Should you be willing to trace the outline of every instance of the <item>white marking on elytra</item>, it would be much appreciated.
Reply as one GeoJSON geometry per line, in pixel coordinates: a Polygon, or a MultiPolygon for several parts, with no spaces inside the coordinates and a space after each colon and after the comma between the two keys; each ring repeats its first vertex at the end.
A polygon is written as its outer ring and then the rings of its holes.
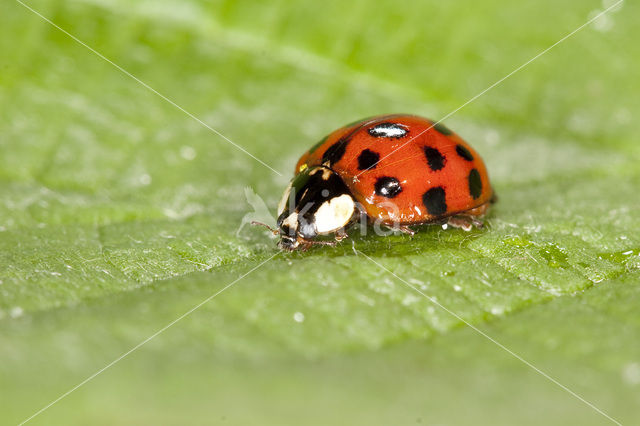
{"type": "Polygon", "coordinates": [[[278,217],[282,214],[287,204],[290,194],[292,186],[291,182],[286,189],[278,205],[278,217]]]}
{"type": "Polygon", "coordinates": [[[329,233],[345,226],[351,218],[355,210],[355,204],[353,199],[349,194],[344,194],[323,203],[316,212],[314,217],[316,228],[318,233],[329,233]]]}

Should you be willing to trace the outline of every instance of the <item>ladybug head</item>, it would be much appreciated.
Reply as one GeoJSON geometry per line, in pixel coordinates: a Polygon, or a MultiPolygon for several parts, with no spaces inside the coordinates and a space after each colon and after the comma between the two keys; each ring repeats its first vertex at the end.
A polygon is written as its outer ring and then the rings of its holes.
{"type": "Polygon", "coordinates": [[[339,175],[327,167],[320,166],[307,169],[295,176],[283,196],[278,208],[278,217],[277,224],[281,239],[279,243],[280,248],[286,250],[294,250],[298,248],[307,248],[318,235],[329,235],[342,229],[349,224],[355,215],[356,209],[355,202],[349,190],[339,175]]]}

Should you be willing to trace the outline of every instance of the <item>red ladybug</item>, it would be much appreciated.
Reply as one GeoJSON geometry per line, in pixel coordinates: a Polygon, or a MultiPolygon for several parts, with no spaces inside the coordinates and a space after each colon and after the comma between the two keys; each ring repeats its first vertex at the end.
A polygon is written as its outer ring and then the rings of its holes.
{"type": "Polygon", "coordinates": [[[476,151],[457,135],[442,125],[421,117],[410,115],[387,115],[365,119],[334,131],[304,154],[296,164],[296,174],[285,192],[278,208],[277,226],[280,237],[279,247],[286,250],[307,249],[314,244],[332,244],[346,237],[346,228],[361,217],[413,234],[409,226],[426,223],[444,223],[468,230],[474,225],[483,226],[479,219],[484,215],[495,198],[484,163],[476,151]],[[334,236],[330,242],[320,236],[334,236]]]}

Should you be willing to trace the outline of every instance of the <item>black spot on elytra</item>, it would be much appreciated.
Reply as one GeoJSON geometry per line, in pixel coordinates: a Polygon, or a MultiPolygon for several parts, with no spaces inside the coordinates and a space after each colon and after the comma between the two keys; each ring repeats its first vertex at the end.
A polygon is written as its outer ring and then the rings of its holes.
{"type": "Polygon", "coordinates": [[[444,214],[447,210],[446,200],[446,196],[444,188],[440,187],[435,187],[428,190],[423,196],[423,203],[426,208],[428,213],[433,216],[439,216],[444,214]]]}
{"type": "Polygon", "coordinates": [[[336,163],[342,158],[345,153],[346,149],[349,139],[341,139],[335,143],[328,148],[325,152],[322,157],[322,163],[329,163],[330,166],[336,163]]]}
{"type": "Polygon", "coordinates": [[[470,172],[468,177],[469,191],[471,196],[475,199],[479,198],[482,192],[482,183],[480,175],[477,169],[473,168],[470,172]]]}
{"type": "Polygon", "coordinates": [[[368,133],[372,136],[378,138],[385,137],[398,139],[403,137],[408,134],[408,129],[403,125],[397,123],[387,122],[382,122],[368,129],[368,133]]]}
{"type": "Polygon", "coordinates": [[[436,123],[432,125],[433,128],[440,133],[446,136],[452,135],[454,133],[444,125],[440,123],[436,123]]]}
{"type": "Polygon", "coordinates": [[[437,171],[442,169],[446,163],[446,159],[439,150],[425,145],[424,150],[425,154],[429,168],[433,171],[437,171]]]}
{"type": "Polygon", "coordinates": [[[399,194],[402,190],[400,183],[396,178],[390,177],[381,177],[376,180],[375,187],[375,193],[380,196],[388,198],[393,198],[399,194]]]}
{"type": "Polygon", "coordinates": [[[358,157],[358,169],[361,170],[371,169],[375,168],[381,156],[377,153],[368,149],[364,149],[358,157]]]}
{"type": "Polygon", "coordinates": [[[474,159],[473,155],[470,152],[467,148],[462,145],[458,144],[456,147],[456,153],[462,158],[468,161],[473,161],[474,159]]]}

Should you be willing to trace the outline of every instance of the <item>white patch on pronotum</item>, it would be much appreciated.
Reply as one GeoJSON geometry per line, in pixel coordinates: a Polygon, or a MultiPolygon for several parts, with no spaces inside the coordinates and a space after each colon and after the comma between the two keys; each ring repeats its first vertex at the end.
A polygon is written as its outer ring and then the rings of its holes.
{"type": "Polygon", "coordinates": [[[355,204],[352,197],[348,194],[344,194],[323,203],[315,213],[315,223],[318,234],[328,233],[344,227],[350,220],[355,210],[355,204]]]}
{"type": "Polygon", "coordinates": [[[323,167],[317,167],[308,174],[312,176],[318,173],[318,172],[322,172],[322,177],[321,175],[322,180],[327,180],[330,178],[331,174],[332,173],[330,169],[323,167]]]}
{"type": "Polygon", "coordinates": [[[283,196],[278,205],[278,208],[277,213],[279,217],[283,212],[286,206],[289,199],[290,194],[292,186],[291,182],[286,189],[283,196]]]}
{"type": "Polygon", "coordinates": [[[289,215],[282,223],[284,225],[290,228],[295,229],[296,229],[297,225],[298,213],[294,212],[289,215]]]}

